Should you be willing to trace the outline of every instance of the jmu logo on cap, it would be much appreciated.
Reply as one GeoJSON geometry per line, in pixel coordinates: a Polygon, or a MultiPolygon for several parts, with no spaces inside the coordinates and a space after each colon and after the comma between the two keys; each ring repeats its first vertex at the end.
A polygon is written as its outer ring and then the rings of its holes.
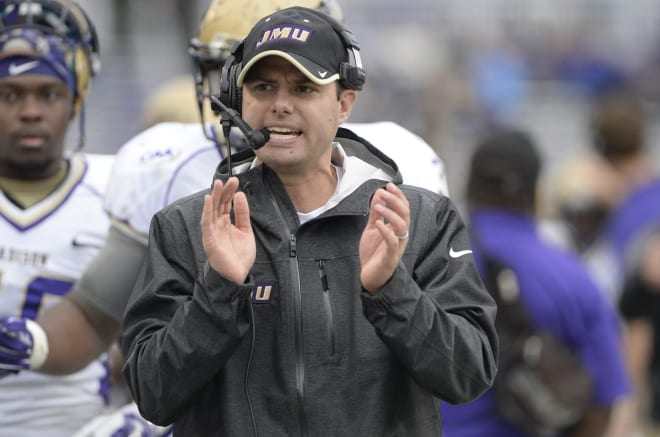
{"type": "Polygon", "coordinates": [[[312,32],[311,30],[296,26],[285,26],[269,29],[264,32],[260,40],[256,44],[256,48],[267,42],[278,40],[290,40],[304,43],[308,42],[312,32]]]}

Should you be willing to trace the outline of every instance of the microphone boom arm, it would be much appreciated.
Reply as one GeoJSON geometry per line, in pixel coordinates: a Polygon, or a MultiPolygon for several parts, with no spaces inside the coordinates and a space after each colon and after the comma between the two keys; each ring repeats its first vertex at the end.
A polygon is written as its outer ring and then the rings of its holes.
{"type": "Polygon", "coordinates": [[[270,132],[266,129],[252,129],[236,110],[225,105],[218,97],[211,95],[210,99],[213,104],[221,110],[221,117],[224,124],[226,115],[229,122],[237,127],[244,135],[250,147],[254,150],[261,148],[267,143],[270,137],[270,132]]]}

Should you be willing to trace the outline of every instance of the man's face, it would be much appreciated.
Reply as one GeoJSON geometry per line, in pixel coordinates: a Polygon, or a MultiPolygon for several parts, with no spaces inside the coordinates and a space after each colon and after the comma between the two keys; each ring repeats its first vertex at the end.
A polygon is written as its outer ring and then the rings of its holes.
{"type": "Polygon", "coordinates": [[[45,178],[55,173],[60,165],[63,154],[64,141],[68,125],[74,113],[72,92],[61,80],[48,75],[29,74],[12,77],[0,78],[0,175],[25,180],[45,178]]]}
{"type": "Polygon", "coordinates": [[[271,133],[269,143],[255,152],[260,159],[278,172],[297,173],[314,172],[319,166],[326,166],[330,163],[331,144],[340,123],[347,118],[356,96],[355,91],[345,89],[337,99],[337,84],[321,85],[313,83],[289,62],[277,56],[269,56],[258,62],[249,73],[244,84],[242,114],[250,126],[256,129],[267,128],[271,133]]]}

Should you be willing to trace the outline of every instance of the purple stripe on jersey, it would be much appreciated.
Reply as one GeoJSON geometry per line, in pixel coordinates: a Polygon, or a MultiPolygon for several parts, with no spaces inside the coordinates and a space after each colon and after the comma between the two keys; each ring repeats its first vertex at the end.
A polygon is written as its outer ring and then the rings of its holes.
{"type": "Polygon", "coordinates": [[[25,301],[21,314],[21,316],[32,320],[36,319],[44,297],[48,295],[64,296],[72,288],[73,284],[71,281],[67,281],[50,278],[38,277],[31,281],[28,285],[25,301]]]}
{"type": "Polygon", "coordinates": [[[103,398],[106,405],[110,403],[110,392],[112,388],[112,383],[110,377],[110,370],[109,359],[105,358],[102,363],[105,372],[104,376],[100,379],[99,388],[99,395],[103,398]]]}

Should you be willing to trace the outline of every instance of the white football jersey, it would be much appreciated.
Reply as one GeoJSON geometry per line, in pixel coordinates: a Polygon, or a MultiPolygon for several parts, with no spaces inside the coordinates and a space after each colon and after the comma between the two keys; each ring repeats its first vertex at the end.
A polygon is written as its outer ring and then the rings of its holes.
{"type": "MultiPolygon", "coordinates": [[[[44,200],[26,209],[19,208],[0,191],[0,314],[4,316],[12,315],[36,319],[39,314],[66,294],[105,242],[109,221],[103,209],[102,193],[105,188],[112,164],[112,156],[77,154],[71,157],[69,173],[64,182],[44,200]]],[[[52,376],[27,371],[0,379],[0,436],[68,437],[84,424],[103,410],[107,390],[108,374],[104,361],[100,359],[81,371],[67,376],[52,376]]]]}
{"type": "Polygon", "coordinates": [[[396,162],[402,175],[404,184],[421,187],[448,196],[449,194],[444,164],[432,147],[419,136],[398,124],[390,121],[381,121],[369,123],[346,123],[341,125],[368,141],[379,149],[386,155],[396,162]]]}
{"type": "Polygon", "coordinates": [[[180,198],[210,187],[215,170],[222,158],[216,144],[205,137],[200,124],[185,124],[168,122],[155,125],[139,134],[120,148],[116,157],[105,199],[105,207],[115,223],[135,237],[146,243],[151,218],[156,212],[180,198]]]}
{"type": "MultiPolygon", "coordinates": [[[[115,222],[132,236],[146,243],[151,217],[158,211],[179,198],[210,187],[215,169],[221,160],[221,156],[215,144],[204,136],[201,125],[166,122],[156,125],[144,131],[125,144],[118,152],[106,196],[106,208],[115,222]]],[[[351,123],[344,126],[380,149],[397,163],[402,174],[404,183],[418,186],[447,195],[447,184],[443,162],[428,144],[418,136],[393,122],[378,122],[374,123],[351,123]]]]}

